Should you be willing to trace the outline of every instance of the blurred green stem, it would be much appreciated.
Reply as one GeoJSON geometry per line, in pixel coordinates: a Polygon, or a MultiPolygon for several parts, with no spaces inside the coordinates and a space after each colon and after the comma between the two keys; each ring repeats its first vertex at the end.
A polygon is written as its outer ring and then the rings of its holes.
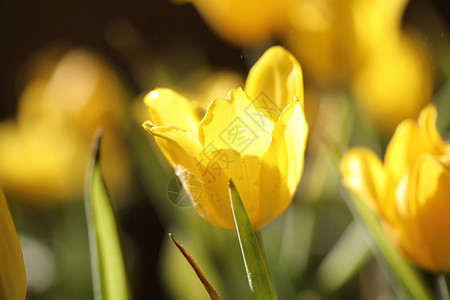
{"type": "Polygon", "coordinates": [[[447,282],[446,279],[445,274],[441,273],[442,274],[437,275],[437,279],[442,300],[450,300],[450,299],[447,282]]]}
{"type": "Polygon", "coordinates": [[[413,296],[417,299],[433,299],[429,292],[420,275],[409,263],[393,245],[385,233],[377,216],[371,211],[369,207],[355,196],[351,194],[347,194],[346,200],[347,199],[350,207],[371,235],[377,246],[383,255],[386,261],[411,296],[413,296]]]}

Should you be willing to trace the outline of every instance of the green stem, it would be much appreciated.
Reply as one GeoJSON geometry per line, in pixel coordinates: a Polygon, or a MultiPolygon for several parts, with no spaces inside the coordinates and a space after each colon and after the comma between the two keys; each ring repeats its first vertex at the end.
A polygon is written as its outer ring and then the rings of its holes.
{"type": "Polygon", "coordinates": [[[450,300],[450,298],[448,288],[445,275],[442,273],[438,275],[437,274],[437,279],[442,300],[450,300]]]}
{"type": "Polygon", "coordinates": [[[373,239],[389,265],[408,292],[412,296],[417,297],[417,299],[431,300],[432,298],[420,275],[391,243],[383,229],[378,218],[365,203],[350,194],[346,194],[349,205],[352,209],[353,212],[364,225],[373,238],[373,239]]]}

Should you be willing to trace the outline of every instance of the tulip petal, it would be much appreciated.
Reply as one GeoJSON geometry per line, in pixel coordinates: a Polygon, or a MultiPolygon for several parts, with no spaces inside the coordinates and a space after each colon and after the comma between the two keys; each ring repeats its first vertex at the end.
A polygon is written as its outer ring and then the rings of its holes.
{"type": "Polygon", "coordinates": [[[415,160],[423,153],[427,152],[428,148],[424,142],[422,134],[415,121],[409,119],[400,123],[396,129],[394,134],[386,150],[385,159],[385,163],[387,171],[390,177],[387,184],[397,185],[403,174],[407,169],[411,168],[415,160]]]}
{"type": "Polygon", "coordinates": [[[209,167],[221,171],[226,175],[228,179],[233,181],[245,206],[247,214],[252,224],[253,228],[260,228],[261,224],[260,219],[260,179],[258,175],[261,169],[262,161],[260,157],[248,155],[242,156],[236,151],[229,149],[223,149],[214,152],[216,158],[215,161],[210,163],[209,167]]]}
{"type": "Polygon", "coordinates": [[[156,126],[163,126],[172,125],[182,129],[190,133],[193,137],[197,138],[199,120],[188,100],[170,89],[158,88],[146,95],[144,101],[148,108],[152,122],[156,126]]]}
{"type": "Polygon", "coordinates": [[[430,104],[422,110],[419,116],[418,123],[419,127],[423,133],[425,138],[429,145],[431,153],[435,153],[436,155],[440,155],[446,153],[446,147],[436,127],[437,112],[434,104],[430,104]]]}
{"type": "MultiPolygon", "coordinates": [[[[432,271],[450,271],[450,220],[449,216],[450,210],[450,174],[447,168],[439,160],[428,154],[422,156],[416,163],[412,172],[411,179],[410,199],[415,210],[411,220],[415,225],[416,234],[410,233],[409,235],[414,237],[419,236],[422,240],[417,238],[411,248],[410,256],[420,265],[432,271]]],[[[412,227],[409,223],[408,228],[412,227]]]]}
{"type": "Polygon", "coordinates": [[[384,189],[385,175],[382,163],[378,156],[370,150],[363,148],[353,148],[345,153],[341,161],[340,167],[343,178],[343,185],[350,189],[358,198],[363,200],[367,204],[376,212],[383,214],[384,206],[378,201],[384,199],[385,194],[384,189]]]}
{"type": "Polygon", "coordinates": [[[251,99],[255,99],[255,106],[274,122],[278,119],[279,113],[292,101],[297,97],[299,98],[303,107],[303,80],[301,67],[293,55],[280,46],[275,46],[267,50],[251,69],[246,80],[245,91],[251,99]]]}
{"type": "Polygon", "coordinates": [[[230,1],[216,0],[190,0],[211,28],[220,36],[227,41],[238,46],[255,46],[270,42],[270,38],[277,32],[284,23],[284,7],[279,0],[272,0],[261,2],[257,0],[248,0],[244,1],[234,0],[230,1]]]}
{"type": "Polygon", "coordinates": [[[0,188],[0,269],[0,299],[25,299],[26,293],[26,275],[22,252],[15,228],[9,210],[3,191],[0,188]]]}
{"type": "Polygon", "coordinates": [[[256,110],[249,98],[241,88],[229,92],[229,99],[217,98],[209,105],[205,116],[199,125],[199,140],[205,149],[209,151],[227,149],[231,149],[236,151],[242,155],[251,155],[261,157],[268,147],[271,141],[271,134],[274,124],[264,115],[256,110]]]}
{"type": "Polygon", "coordinates": [[[215,167],[212,153],[204,151],[199,141],[194,138],[188,132],[174,126],[156,127],[152,126],[149,122],[143,124],[144,128],[154,135],[159,146],[167,158],[171,163],[180,179],[185,189],[189,194],[196,208],[203,217],[213,224],[220,227],[234,229],[234,224],[230,205],[228,187],[228,179],[225,174],[215,167]]]}
{"type": "Polygon", "coordinates": [[[163,152],[176,171],[179,171],[183,169],[190,169],[194,170],[197,163],[196,156],[202,152],[202,148],[199,142],[188,132],[175,126],[155,126],[147,121],[142,126],[150,133],[156,137],[156,140],[160,148],[163,152]]]}
{"type": "Polygon", "coordinates": [[[260,224],[264,224],[281,214],[289,205],[293,197],[302,174],[304,161],[304,154],[308,132],[308,128],[302,107],[299,101],[292,101],[281,114],[272,133],[272,143],[264,155],[260,176],[260,224]]]}

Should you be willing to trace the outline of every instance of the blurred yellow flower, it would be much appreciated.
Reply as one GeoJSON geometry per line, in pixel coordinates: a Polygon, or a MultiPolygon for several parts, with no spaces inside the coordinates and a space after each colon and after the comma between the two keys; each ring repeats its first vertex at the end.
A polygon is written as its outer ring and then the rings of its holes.
{"type": "Polygon", "coordinates": [[[335,1],[319,0],[289,0],[287,5],[286,16],[289,23],[289,30],[285,31],[283,37],[287,46],[300,61],[304,69],[306,78],[319,85],[326,86],[337,83],[344,83],[349,78],[357,50],[355,47],[355,38],[353,34],[352,23],[352,0],[335,1]]]}
{"type": "Polygon", "coordinates": [[[421,113],[417,123],[409,119],[404,121],[398,126],[386,152],[384,165],[372,151],[362,148],[351,149],[344,156],[341,163],[341,170],[343,174],[343,184],[369,205],[381,218],[390,236],[407,257],[416,264],[431,271],[450,271],[450,143],[443,141],[435,127],[436,111],[435,105],[429,104],[421,113]]]}
{"type": "Polygon", "coordinates": [[[18,199],[38,205],[74,198],[83,195],[84,175],[90,151],[92,134],[100,124],[104,129],[104,144],[105,176],[118,193],[124,193],[129,183],[129,165],[124,143],[124,136],[126,128],[125,107],[127,96],[122,84],[107,62],[98,55],[82,49],[62,50],[57,49],[40,54],[28,68],[28,83],[20,98],[17,120],[0,123],[0,182],[4,187],[6,192],[18,195],[18,199]]]}
{"type": "Polygon", "coordinates": [[[316,85],[325,86],[350,83],[355,98],[362,109],[381,129],[388,131],[393,130],[403,119],[415,116],[428,102],[431,97],[433,80],[429,59],[418,41],[402,32],[401,21],[404,9],[408,1],[350,0],[340,1],[312,0],[290,0],[287,14],[292,30],[286,32],[285,39],[289,47],[304,65],[306,76],[314,81],[316,85]]]}
{"type": "Polygon", "coordinates": [[[249,0],[245,1],[233,0],[189,0],[198,10],[208,24],[223,38],[231,43],[242,46],[247,46],[266,43],[285,26],[284,9],[284,4],[285,0],[249,0]]]}
{"type": "Polygon", "coordinates": [[[26,295],[27,285],[26,274],[21,247],[18,238],[13,221],[10,214],[6,199],[1,188],[0,189],[0,299],[24,300],[26,295]]]}
{"type": "Polygon", "coordinates": [[[304,65],[305,74],[317,84],[322,85],[342,84],[348,82],[356,71],[363,66],[367,59],[378,53],[380,49],[395,42],[401,34],[401,18],[407,1],[353,0],[334,1],[322,0],[288,0],[286,14],[290,27],[283,35],[288,46],[304,65]]]}
{"type": "Polygon", "coordinates": [[[431,67],[426,54],[415,41],[403,35],[402,38],[386,47],[379,47],[377,53],[370,57],[366,64],[355,75],[352,82],[352,90],[358,103],[361,108],[377,125],[381,129],[388,131],[392,131],[398,123],[407,118],[417,115],[420,111],[429,101],[432,95],[432,74],[431,67]]]}
{"type": "Polygon", "coordinates": [[[228,183],[231,178],[234,182],[245,206],[253,227],[258,229],[279,215],[289,206],[301,177],[308,129],[304,116],[302,74],[300,66],[293,56],[281,47],[276,46],[268,49],[250,71],[245,86],[245,92],[240,88],[231,90],[228,98],[217,98],[209,104],[204,117],[198,115],[188,100],[170,89],[157,89],[149,93],[145,99],[152,121],[147,121],[143,125],[155,138],[158,144],[178,175],[200,214],[211,223],[220,227],[233,229],[234,225],[229,198],[228,183]]]}

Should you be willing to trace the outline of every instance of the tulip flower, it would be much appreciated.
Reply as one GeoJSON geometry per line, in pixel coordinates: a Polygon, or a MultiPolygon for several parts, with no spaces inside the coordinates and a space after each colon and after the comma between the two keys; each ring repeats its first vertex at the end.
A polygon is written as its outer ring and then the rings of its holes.
{"type": "Polygon", "coordinates": [[[394,1],[350,0],[340,1],[310,0],[290,0],[288,4],[287,16],[292,30],[286,31],[285,42],[302,63],[307,78],[313,81],[315,85],[322,86],[344,85],[349,84],[356,101],[365,114],[382,130],[390,133],[402,120],[415,116],[426,105],[431,97],[433,82],[430,60],[423,46],[415,36],[409,33],[404,33],[401,27],[402,16],[408,0],[394,1]]]}
{"type": "Polygon", "coordinates": [[[432,74],[431,67],[426,54],[416,41],[403,35],[398,41],[388,46],[376,48],[378,51],[372,55],[363,68],[356,73],[352,82],[352,89],[361,108],[377,125],[381,129],[387,132],[392,131],[398,123],[405,119],[418,114],[422,108],[428,103],[432,93],[432,74]]]}
{"type": "Polygon", "coordinates": [[[228,189],[230,179],[232,179],[242,199],[253,227],[258,229],[279,215],[289,206],[301,178],[308,127],[304,118],[302,72],[298,63],[292,55],[281,47],[275,46],[266,51],[256,64],[251,69],[245,84],[245,90],[238,88],[230,91],[228,98],[217,98],[209,104],[204,116],[198,115],[189,101],[170,89],[156,89],[149,93],[144,100],[148,107],[151,119],[143,124],[144,128],[150,132],[173,167],[190,195],[197,210],[206,220],[217,226],[231,229],[235,227],[231,209],[228,189]]]}
{"type": "Polygon", "coordinates": [[[11,300],[24,300],[26,295],[26,289],[27,285],[25,267],[22,253],[19,241],[16,232],[13,221],[10,214],[6,199],[1,188],[0,189],[0,299],[11,300]]]}
{"type": "Polygon", "coordinates": [[[257,0],[240,1],[238,0],[189,0],[198,10],[205,20],[216,33],[224,39],[233,44],[243,46],[268,43],[271,38],[283,28],[285,24],[284,11],[284,0],[270,0],[262,2],[257,0]]]}
{"type": "Polygon", "coordinates": [[[83,49],[72,49],[61,53],[47,50],[39,55],[27,66],[28,82],[20,98],[17,120],[0,122],[0,182],[6,191],[20,197],[14,197],[33,205],[44,205],[78,198],[83,192],[85,168],[90,152],[92,135],[98,126],[103,126],[105,133],[105,155],[107,179],[111,182],[117,194],[125,195],[129,182],[129,171],[128,157],[124,145],[124,135],[122,131],[127,127],[124,111],[126,94],[122,84],[108,63],[100,56],[83,49]]]}
{"type": "Polygon", "coordinates": [[[443,141],[435,126],[436,108],[431,104],[421,112],[417,123],[408,119],[399,124],[387,148],[384,163],[370,150],[362,148],[351,149],[344,156],[341,162],[341,169],[343,176],[343,184],[370,207],[380,218],[392,240],[412,262],[425,269],[435,272],[450,271],[450,143],[443,141]]]}

